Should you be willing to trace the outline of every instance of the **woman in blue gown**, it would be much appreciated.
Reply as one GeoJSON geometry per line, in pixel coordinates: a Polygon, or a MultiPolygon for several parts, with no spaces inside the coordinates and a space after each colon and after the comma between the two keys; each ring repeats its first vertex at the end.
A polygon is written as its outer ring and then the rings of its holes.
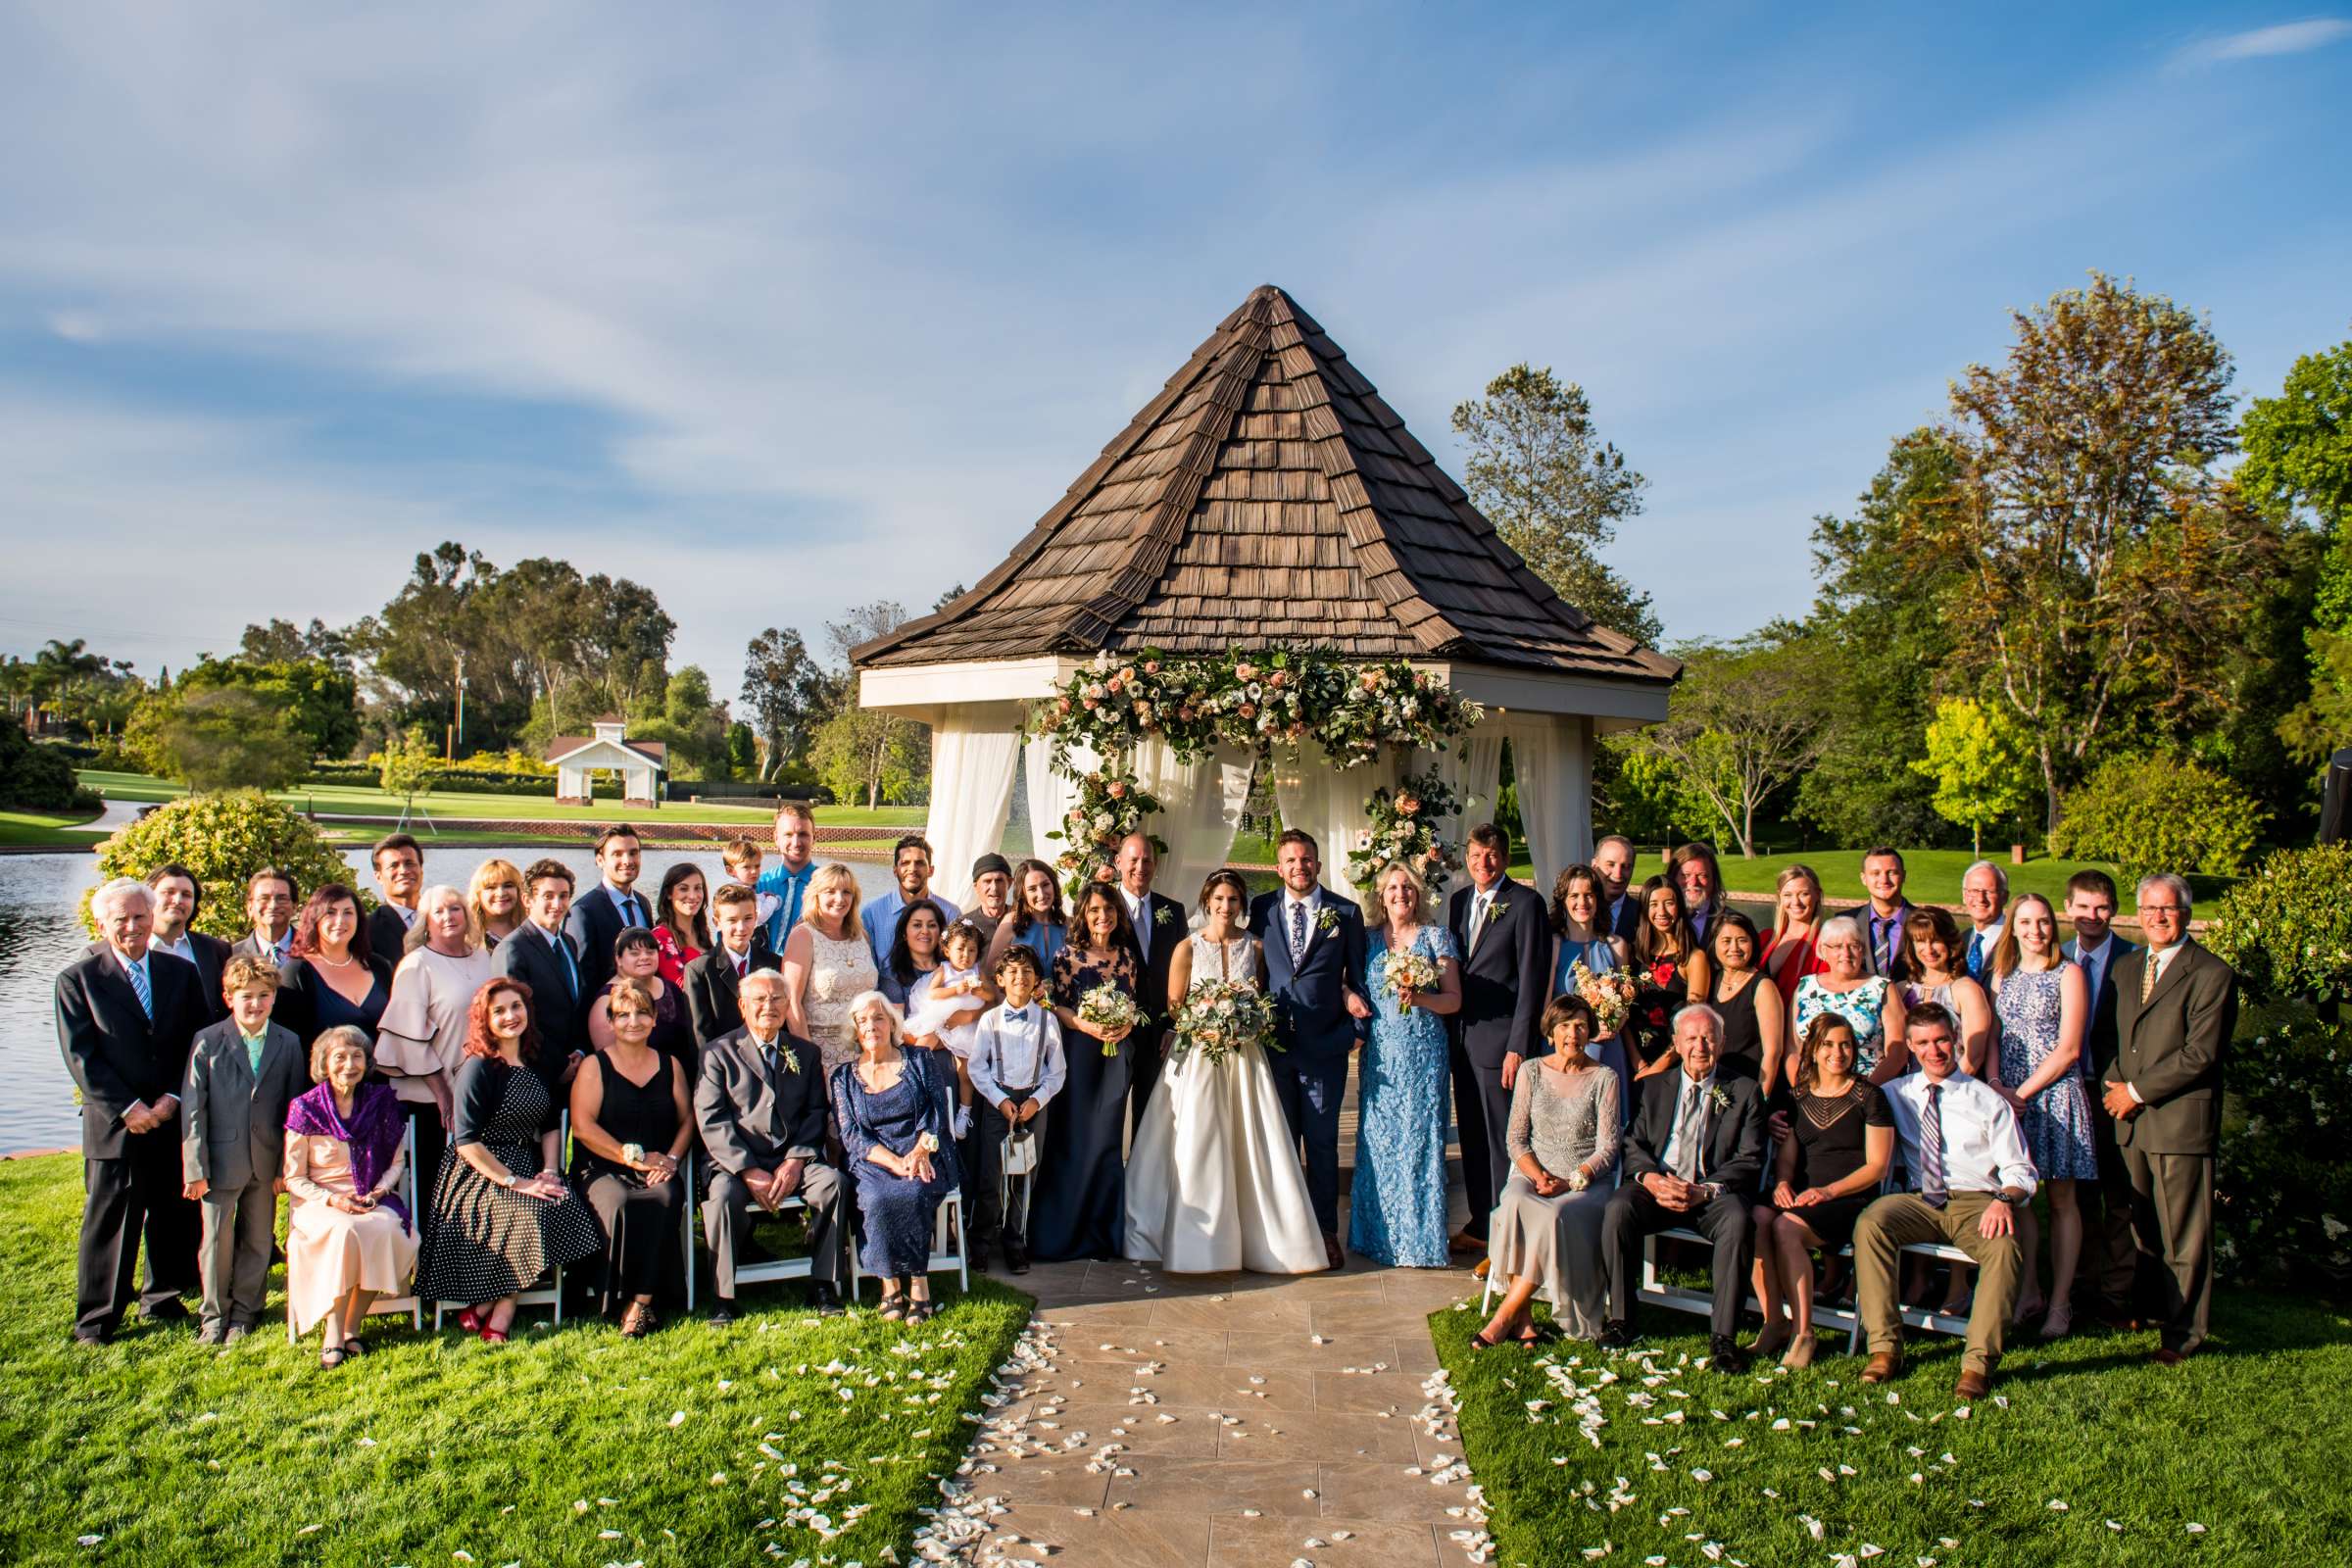
{"type": "Polygon", "coordinates": [[[940,1072],[928,1052],[905,1052],[899,1046],[900,1018],[885,995],[870,990],[853,1001],[850,1021],[858,1043],[859,1056],[835,1068],[830,1084],[838,1133],[853,1170],[863,1235],[859,1257],[861,1267],[881,1280],[883,1318],[920,1322],[933,1315],[927,1276],[938,1206],[959,1182],[949,1102],[953,1074],[940,1072]]]}
{"type": "Polygon", "coordinates": [[[1447,1117],[1448,1039],[1445,1019],[1461,1005],[1458,956],[1449,930],[1422,919],[1428,906],[1426,887],[1407,866],[1396,862],[1381,872],[1375,888],[1382,920],[1368,931],[1362,992],[1376,1009],[1359,1066],[1358,1139],[1351,1190],[1348,1249],[1390,1266],[1444,1267],[1448,1266],[1447,1193],[1445,1164],[1447,1117]],[[1416,954],[1430,960],[1439,978],[1432,989],[1401,988],[1389,973],[1390,955],[1416,954]]]}

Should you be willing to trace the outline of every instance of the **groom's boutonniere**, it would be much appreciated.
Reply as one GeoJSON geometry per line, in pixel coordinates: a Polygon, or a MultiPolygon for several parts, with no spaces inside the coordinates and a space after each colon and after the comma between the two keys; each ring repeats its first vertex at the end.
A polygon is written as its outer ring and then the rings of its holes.
{"type": "Polygon", "coordinates": [[[1174,923],[1174,911],[1169,906],[1163,905],[1156,911],[1154,918],[1154,925],[1165,927],[1174,923]]]}
{"type": "Polygon", "coordinates": [[[1340,919],[1335,909],[1327,907],[1319,911],[1316,922],[1318,929],[1325,935],[1335,934],[1339,927],[1340,919]]]}
{"type": "Polygon", "coordinates": [[[1731,1103],[1731,1097],[1722,1085],[1718,1084],[1711,1087],[1708,1094],[1709,1102],[1719,1112],[1729,1110],[1731,1103]]]}

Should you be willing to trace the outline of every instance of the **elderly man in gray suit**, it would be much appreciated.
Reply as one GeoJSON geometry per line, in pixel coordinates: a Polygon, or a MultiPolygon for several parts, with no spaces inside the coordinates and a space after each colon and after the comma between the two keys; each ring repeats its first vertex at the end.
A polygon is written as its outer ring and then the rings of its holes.
{"type": "Polygon", "coordinates": [[[2177,1365],[2199,1348],[2208,1335],[2212,1290],[2212,1215],[2222,1105],[2223,1055],[2233,1030],[2237,1004],[2235,977],[2228,963],[2187,936],[2191,897],[2184,878],[2167,872],[2142,879],[2136,891],[2136,913],[2148,945],[2114,963],[2116,1054],[2102,1073],[2103,1099],[2132,1194],[2132,1228],[2142,1261],[2141,1278],[2154,1286],[2160,1342],[2154,1357],[2160,1365],[2177,1365]]]}
{"type": "Polygon", "coordinates": [[[270,1266],[289,1102],[310,1086],[299,1037],[270,1020],[278,986],[277,970],[264,958],[240,953],[223,969],[222,986],[230,1016],[197,1032],[180,1094],[183,1196],[198,1204],[200,1215],[199,1272],[202,1288],[200,1344],[233,1344],[253,1331],[262,1309],[270,1266]]]}
{"type": "Polygon", "coordinates": [[[739,991],[745,1025],[705,1045],[694,1100],[697,1122],[714,1169],[704,1210],[707,1238],[714,1255],[715,1324],[733,1321],[738,1254],[749,1234],[755,1207],[772,1215],[796,1196],[806,1204],[809,1252],[809,1304],[822,1313],[838,1312],[842,1250],[839,1228],[842,1181],[824,1157],[828,1108],[826,1081],[817,1048],[784,1030],[784,977],[771,968],[744,975],[739,991]]]}

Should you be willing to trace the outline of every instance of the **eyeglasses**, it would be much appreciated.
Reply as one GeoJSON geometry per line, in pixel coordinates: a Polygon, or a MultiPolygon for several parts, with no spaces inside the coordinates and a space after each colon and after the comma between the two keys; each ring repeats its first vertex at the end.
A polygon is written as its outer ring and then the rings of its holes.
{"type": "Polygon", "coordinates": [[[2183,906],[2173,905],[2149,906],[2144,904],[2137,906],[2138,912],[2143,916],[2153,914],[2172,914],[2177,915],[2185,912],[2183,906]]]}

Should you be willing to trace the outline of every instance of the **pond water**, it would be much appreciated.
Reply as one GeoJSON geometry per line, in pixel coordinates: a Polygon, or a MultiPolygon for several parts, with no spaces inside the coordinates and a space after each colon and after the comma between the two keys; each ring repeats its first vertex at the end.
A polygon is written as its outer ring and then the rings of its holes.
{"type": "MultiPolygon", "coordinates": [[[[78,1146],[79,1115],[55,1034],[53,992],[56,973],[84,953],[90,940],[76,917],[81,895],[97,881],[97,858],[87,854],[0,856],[0,1153],[78,1146]]],[[[464,886],[479,861],[497,855],[520,863],[549,855],[572,867],[584,888],[594,880],[593,855],[584,849],[472,847],[437,850],[425,851],[425,882],[464,886]]],[[[713,886],[722,876],[716,846],[708,852],[648,850],[640,884],[651,894],[670,866],[684,859],[703,864],[713,886]]],[[[852,861],[864,898],[875,897],[892,885],[888,868],[876,862],[852,861]]],[[[372,890],[364,850],[345,852],[357,886],[372,890]]]]}

